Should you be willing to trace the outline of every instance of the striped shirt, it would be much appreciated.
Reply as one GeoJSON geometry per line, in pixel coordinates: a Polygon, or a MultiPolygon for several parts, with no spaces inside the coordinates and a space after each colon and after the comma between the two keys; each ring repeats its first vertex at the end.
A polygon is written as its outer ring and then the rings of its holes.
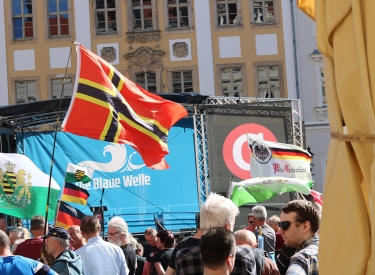
{"type": "Polygon", "coordinates": [[[286,275],[319,275],[318,268],[318,254],[319,238],[317,235],[313,235],[302,243],[295,254],[291,257],[290,264],[286,273],[286,275]]]}

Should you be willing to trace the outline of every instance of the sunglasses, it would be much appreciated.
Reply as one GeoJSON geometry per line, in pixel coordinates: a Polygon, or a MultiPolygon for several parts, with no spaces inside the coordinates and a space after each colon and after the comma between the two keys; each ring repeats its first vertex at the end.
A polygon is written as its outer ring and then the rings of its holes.
{"type": "Polygon", "coordinates": [[[292,222],[288,221],[278,222],[279,227],[284,231],[288,230],[292,223],[299,222],[301,222],[297,220],[292,222]]]}
{"type": "Polygon", "coordinates": [[[253,224],[255,222],[253,221],[247,221],[251,224],[253,224]]]}

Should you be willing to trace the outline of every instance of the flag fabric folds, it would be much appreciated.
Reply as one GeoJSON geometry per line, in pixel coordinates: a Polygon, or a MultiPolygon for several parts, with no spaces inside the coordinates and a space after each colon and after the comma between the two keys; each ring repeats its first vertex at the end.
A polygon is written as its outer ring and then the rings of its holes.
{"type": "Polygon", "coordinates": [[[248,135],[248,142],[252,152],[251,154],[250,169],[252,177],[278,177],[295,178],[312,181],[311,171],[310,173],[311,154],[307,151],[298,146],[280,143],[261,140],[258,140],[248,135]]]}
{"type": "Polygon", "coordinates": [[[277,195],[288,192],[298,192],[304,194],[310,194],[310,189],[313,185],[313,181],[299,179],[295,178],[275,177],[256,177],[258,178],[253,178],[239,182],[232,182],[229,192],[229,197],[237,206],[241,206],[245,204],[260,203],[270,199],[277,195]]]}
{"type": "Polygon", "coordinates": [[[73,225],[80,225],[80,223],[82,219],[86,215],[79,210],[62,201],[60,201],[60,205],[58,214],[56,220],[55,226],[62,227],[66,229],[73,225]]]}
{"type": "Polygon", "coordinates": [[[182,105],[166,100],[154,94],[148,92],[122,75],[111,65],[81,45],[77,45],[78,61],[76,81],[70,106],[62,125],[63,131],[100,140],[118,143],[125,143],[131,145],[141,156],[148,167],[156,169],[165,169],[169,167],[163,157],[168,153],[167,141],[169,128],[188,113],[182,105]]]}
{"type": "MultiPolygon", "coordinates": [[[[38,168],[27,156],[19,154],[8,154],[0,153],[0,213],[11,215],[18,218],[29,219],[36,215],[40,215],[45,216],[46,212],[47,200],[50,177],[38,168]]],[[[51,185],[49,199],[48,220],[51,220],[55,219],[60,191],[60,187],[55,180],[51,177],[51,185]]]]}
{"type": "Polygon", "coordinates": [[[66,182],[64,187],[62,196],[61,200],[65,202],[71,202],[79,204],[85,205],[87,204],[87,200],[90,195],[88,191],[74,184],[66,182]]]}
{"type": "Polygon", "coordinates": [[[154,220],[157,233],[158,232],[163,230],[167,230],[166,229],[156,217],[154,215],[154,220]]]}
{"type": "Polygon", "coordinates": [[[90,182],[93,176],[94,172],[94,170],[88,167],[86,167],[80,166],[69,163],[68,164],[65,177],[65,182],[69,182],[70,183],[75,182],[79,182],[86,183],[90,182]]]}

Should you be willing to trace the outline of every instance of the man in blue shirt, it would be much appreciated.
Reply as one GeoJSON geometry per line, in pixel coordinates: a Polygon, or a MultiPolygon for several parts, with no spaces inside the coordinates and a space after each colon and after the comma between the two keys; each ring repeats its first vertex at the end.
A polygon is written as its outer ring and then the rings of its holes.
{"type": "Polygon", "coordinates": [[[10,251],[10,241],[8,237],[4,231],[0,231],[0,274],[5,275],[53,275],[57,274],[47,266],[41,263],[31,259],[20,256],[14,256],[10,251]]]}

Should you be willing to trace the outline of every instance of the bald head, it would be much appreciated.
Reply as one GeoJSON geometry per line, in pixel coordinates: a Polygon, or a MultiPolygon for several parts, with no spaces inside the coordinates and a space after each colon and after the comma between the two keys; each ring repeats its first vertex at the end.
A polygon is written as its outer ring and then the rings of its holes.
{"type": "Polygon", "coordinates": [[[239,230],[234,233],[234,235],[237,247],[238,246],[248,246],[252,248],[255,248],[257,243],[255,234],[253,232],[243,229],[245,230],[239,230]]]}

